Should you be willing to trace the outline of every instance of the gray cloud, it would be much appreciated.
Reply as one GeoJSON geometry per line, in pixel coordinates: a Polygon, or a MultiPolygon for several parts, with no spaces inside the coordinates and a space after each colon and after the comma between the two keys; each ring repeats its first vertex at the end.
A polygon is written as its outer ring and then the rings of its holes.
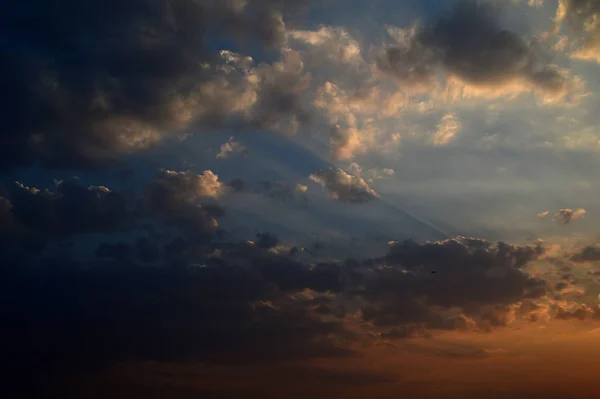
{"type": "Polygon", "coordinates": [[[579,253],[574,254],[570,259],[576,262],[596,261],[600,261],[600,247],[596,246],[587,246],[579,253]]]}
{"type": "Polygon", "coordinates": [[[306,207],[309,202],[308,198],[305,194],[306,190],[298,189],[298,185],[291,184],[281,181],[270,181],[250,182],[240,179],[234,179],[224,184],[231,190],[236,193],[248,193],[261,195],[272,200],[297,204],[302,207],[306,207]]]}
{"type": "Polygon", "coordinates": [[[568,209],[570,208],[566,208],[558,211],[555,215],[556,220],[560,223],[565,225],[569,223],[573,220],[578,219],[584,217],[585,213],[586,213],[585,209],[580,208],[576,210],[568,209]]]}
{"type": "Polygon", "coordinates": [[[473,327],[485,328],[506,324],[513,311],[511,305],[525,299],[542,297],[546,291],[546,283],[527,274],[522,268],[543,253],[542,247],[522,247],[499,243],[495,245],[485,240],[465,238],[460,238],[439,242],[421,244],[410,241],[393,244],[382,262],[385,266],[374,270],[364,284],[364,290],[360,293],[369,303],[363,310],[363,317],[375,324],[384,326],[420,324],[427,328],[450,329],[473,327]]]}
{"type": "MultiPolygon", "coordinates": [[[[296,113],[294,96],[286,92],[282,80],[291,80],[290,75],[273,73],[257,81],[265,87],[259,89],[242,74],[231,73],[236,61],[224,59],[211,48],[211,40],[238,38],[277,49],[285,40],[285,28],[282,15],[298,7],[281,0],[241,2],[206,0],[149,1],[137,0],[121,3],[115,1],[86,3],[85,7],[78,1],[62,0],[49,6],[48,2],[29,0],[23,3],[3,5],[0,19],[3,39],[0,45],[0,53],[6,62],[0,81],[5,89],[2,104],[5,116],[0,145],[5,151],[0,163],[0,171],[38,161],[47,167],[90,168],[117,161],[120,157],[133,151],[150,147],[170,133],[179,132],[191,126],[222,126],[232,114],[244,116],[258,89],[258,107],[254,119],[262,125],[287,112],[296,113]],[[64,11],[59,13],[53,11],[55,7],[64,11]]],[[[238,62],[248,63],[242,56],[238,62]]]]}
{"type": "Polygon", "coordinates": [[[498,9],[489,2],[473,0],[465,0],[459,2],[448,14],[436,22],[417,27],[413,33],[401,35],[401,42],[396,45],[388,47],[378,61],[379,69],[396,77],[404,84],[410,86],[430,86],[436,82],[440,71],[459,78],[466,83],[478,86],[494,87],[517,81],[522,81],[538,89],[551,92],[561,91],[565,84],[565,77],[546,62],[538,53],[535,42],[527,42],[525,38],[514,32],[501,28],[498,9]]]}
{"type": "MultiPolygon", "coordinates": [[[[178,172],[161,170],[153,180],[147,184],[141,196],[125,191],[115,191],[103,186],[85,186],[75,180],[58,181],[54,190],[32,188],[19,183],[11,187],[7,198],[0,197],[0,217],[4,222],[0,228],[0,233],[9,237],[3,244],[9,250],[42,248],[46,243],[84,234],[103,234],[130,233],[146,223],[156,223],[166,227],[170,226],[187,235],[202,239],[207,235],[213,234],[218,227],[217,217],[223,216],[223,211],[214,200],[223,194],[224,187],[212,171],[206,171],[199,175],[189,172],[178,172]]],[[[113,249],[105,248],[99,251],[109,257],[113,249]]]]}

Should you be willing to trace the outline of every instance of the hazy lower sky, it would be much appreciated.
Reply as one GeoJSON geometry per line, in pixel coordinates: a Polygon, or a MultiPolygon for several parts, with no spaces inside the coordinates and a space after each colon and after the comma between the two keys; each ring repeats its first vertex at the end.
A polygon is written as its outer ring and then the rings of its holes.
{"type": "Polygon", "coordinates": [[[74,396],[213,397],[390,397],[595,398],[593,353],[600,343],[600,250],[598,246],[600,145],[600,0],[320,0],[213,0],[45,1],[27,0],[0,5],[0,41],[3,123],[0,139],[0,249],[3,259],[0,316],[8,321],[0,336],[15,345],[8,355],[17,389],[37,389],[47,397],[53,390],[74,396]]]}

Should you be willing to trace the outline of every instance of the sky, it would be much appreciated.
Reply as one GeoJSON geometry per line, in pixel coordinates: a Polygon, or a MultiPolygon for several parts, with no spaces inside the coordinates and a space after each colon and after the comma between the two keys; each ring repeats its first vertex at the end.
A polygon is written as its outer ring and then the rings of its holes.
{"type": "Polygon", "coordinates": [[[600,165],[600,0],[203,0],[57,1],[21,0],[0,5],[0,31],[2,128],[0,143],[0,338],[7,343],[8,391],[60,397],[125,397],[454,398],[597,398],[596,370],[600,363],[600,215],[598,173],[600,165]]]}

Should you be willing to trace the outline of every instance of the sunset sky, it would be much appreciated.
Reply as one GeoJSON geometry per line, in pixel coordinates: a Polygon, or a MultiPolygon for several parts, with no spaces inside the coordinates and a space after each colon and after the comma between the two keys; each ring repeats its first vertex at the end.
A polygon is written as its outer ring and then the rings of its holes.
{"type": "Polygon", "coordinates": [[[600,0],[85,0],[11,0],[0,5],[0,43],[3,122],[0,137],[0,333],[6,352],[8,390],[42,397],[105,398],[518,398],[571,399],[600,397],[600,90],[600,0]]]}

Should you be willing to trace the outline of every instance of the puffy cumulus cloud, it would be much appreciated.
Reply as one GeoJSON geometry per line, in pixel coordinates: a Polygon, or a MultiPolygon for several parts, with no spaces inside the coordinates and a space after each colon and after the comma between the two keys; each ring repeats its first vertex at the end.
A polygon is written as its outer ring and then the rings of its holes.
{"type": "Polygon", "coordinates": [[[298,42],[310,48],[311,52],[311,58],[317,61],[326,59],[334,63],[356,67],[360,67],[363,61],[360,44],[350,35],[348,31],[340,27],[329,27],[323,26],[314,31],[306,30],[291,30],[287,33],[290,40],[298,42]]]}
{"type": "Polygon", "coordinates": [[[333,198],[341,202],[357,204],[369,202],[379,198],[376,192],[370,188],[366,181],[360,177],[354,176],[340,169],[335,168],[331,168],[327,170],[323,170],[312,174],[309,177],[312,181],[322,186],[329,191],[333,198]]]}
{"type": "Polygon", "coordinates": [[[390,168],[381,168],[383,169],[371,168],[365,171],[358,163],[354,162],[348,166],[347,170],[350,174],[355,176],[361,178],[365,179],[367,183],[373,183],[374,181],[383,179],[391,177],[395,175],[395,170],[390,168]]]}
{"type": "Polygon", "coordinates": [[[529,298],[540,298],[546,294],[546,281],[531,276],[522,268],[543,254],[543,247],[527,246],[523,247],[500,243],[495,245],[485,240],[459,237],[451,240],[422,244],[409,241],[392,244],[389,252],[365,280],[359,292],[369,303],[362,310],[363,317],[372,324],[383,326],[406,325],[420,325],[427,329],[463,329],[477,327],[484,330],[497,326],[509,324],[515,317],[516,305],[529,298]]]}
{"type": "MultiPolygon", "coordinates": [[[[462,147],[466,145],[481,146],[536,147],[553,145],[561,147],[567,145],[563,129],[574,129],[563,125],[574,119],[568,114],[571,105],[579,102],[585,97],[585,85],[581,78],[550,64],[548,52],[535,40],[530,41],[516,33],[503,30],[500,16],[491,2],[459,2],[458,6],[440,21],[405,29],[388,27],[389,35],[396,44],[386,47],[382,56],[375,45],[355,30],[326,26],[311,30],[288,30],[288,45],[299,54],[305,68],[312,76],[309,93],[304,93],[313,124],[311,130],[322,129],[328,136],[330,154],[334,159],[351,161],[373,151],[390,152],[409,145],[439,146],[452,142],[462,147]],[[562,116],[544,137],[522,132],[531,130],[531,125],[544,126],[548,118],[537,119],[539,114],[549,114],[560,108],[562,116]],[[516,125],[522,121],[524,126],[512,128],[510,136],[497,136],[490,132],[506,129],[507,120],[516,125]],[[402,82],[398,85],[390,84],[390,75],[402,82]]],[[[582,147],[583,143],[574,139],[570,146],[582,147]]],[[[587,132],[588,145],[593,142],[593,134],[587,132]]]]}
{"type": "Polygon", "coordinates": [[[366,130],[360,130],[353,126],[343,127],[337,125],[331,128],[330,142],[331,154],[335,159],[344,160],[353,159],[355,156],[366,152],[367,150],[366,142],[372,140],[373,130],[367,127],[366,130]]]}
{"type": "Polygon", "coordinates": [[[219,159],[223,159],[228,158],[231,154],[242,155],[246,155],[247,151],[246,147],[239,142],[235,140],[232,136],[227,142],[220,146],[220,151],[215,158],[219,159]]]}
{"type": "Polygon", "coordinates": [[[374,143],[377,131],[370,117],[377,113],[378,99],[369,97],[375,94],[374,88],[367,93],[363,90],[348,94],[340,87],[330,82],[326,82],[323,86],[318,89],[314,101],[314,106],[325,115],[331,125],[330,138],[330,146],[331,154],[334,158],[342,160],[351,159],[358,155],[367,151],[374,143]]]}
{"type": "Polygon", "coordinates": [[[581,208],[574,210],[567,208],[558,211],[555,215],[556,220],[560,223],[565,225],[576,219],[583,218],[586,213],[585,209],[581,208]]]}
{"type": "Polygon", "coordinates": [[[310,87],[312,76],[306,70],[300,54],[296,51],[285,49],[282,54],[282,59],[271,65],[260,65],[253,69],[248,79],[256,85],[256,102],[250,112],[249,126],[278,130],[291,135],[297,133],[299,128],[306,125],[311,119],[311,107],[310,100],[305,98],[305,94],[310,87]]]}
{"type": "Polygon", "coordinates": [[[201,174],[197,174],[190,171],[180,172],[162,169],[152,184],[154,190],[161,190],[169,193],[170,197],[182,202],[192,202],[200,198],[206,197],[211,198],[217,198],[223,195],[224,183],[220,182],[218,176],[208,169],[201,174]]]}
{"type": "Polygon", "coordinates": [[[317,30],[295,30],[289,32],[289,44],[301,54],[304,64],[313,71],[313,83],[312,110],[315,114],[314,121],[325,121],[329,126],[329,137],[330,153],[333,158],[340,160],[350,160],[370,150],[386,147],[378,138],[386,134],[384,126],[389,120],[397,120],[399,113],[408,100],[403,94],[388,90],[374,73],[369,49],[365,51],[349,31],[340,27],[321,27],[317,30]]]}
{"type": "Polygon", "coordinates": [[[597,22],[600,17],[600,4],[594,0],[559,0],[559,2],[555,20],[557,25],[557,31],[562,25],[566,25],[567,35],[559,40],[556,46],[558,50],[570,50],[573,57],[585,60],[600,62],[600,24],[597,22]]]}
{"type": "Polygon", "coordinates": [[[134,150],[149,147],[167,135],[194,126],[221,126],[231,118],[247,116],[250,107],[257,105],[255,119],[265,123],[274,124],[268,111],[272,105],[277,116],[294,108],[294,102],[281,83],[290,75],[277,64],[272,71],[266,66],[254,69],[254,74],[248,72],[252,60],[227,52],[215,53],[206,42],[216,37],[248,40],[278,49],[286,41],[283,14],[294,8],[292,2],[276,0],[252,1],[179,0],[175,1],[134,0],[125,4],[92,2],[83,7],[78,1],[64,0],[55,6],[67,11],[55,14],[45,2],[31,0],[24,3],[7,5],[2,8],[3,41],[0,50],[7,63],[2,78],[2,86],[6,88],[3,105],[6,116],[0,145],[7,150],[0,163],[0,168],[4,170],[38,161],[47,166],[75,168],[92,167],[109,163],[134,150]],[[24,30],[21,26],[36,26],[36,30],[24,30]]]}
{"type": "Polygon", "coordinates": [[[563,72],[546,62],[538,50],[539,44],[535,41],[529,42],[519,34],[502,28],[497,8],[488,2],[466,0],[458,2],[448,14],[436,22],[416,26],[408,30],[390,29],[390,34],[397,43],[386,48],[376,63],[380,70],[397,78],[401,86],[411,88],[432,89],[444,84],[440,77],[441,72],[450,86],[454,83],[468,86],[471,94],[497,95],[503,92],[516,92],[535,90],[545,94],[555,95],[563,93],[567,87],[567,78],[563,72]]]}
{"type": "Polygon", "coordinates": [[[151,218],[165,224],[174,226],[186,233],[193,239],[204,239],[215,231],[218,226],[217,217],[223,216],[224,212],[214,201],[225,193],[226,187],[212,171],[204,171],[201,175],[190,171],[180,172],[165,170],[161,170],[153,180],[146,185],[140,203],[143,213],[151,216],[151,218]]]}
{"type": "Polygon", "coordinates": [[[437,130],[434,135],[433,140],[433,145],[444,145],[450,143],[460,131],[462,126],[460,121],[455,114],[449,113],[442,117],[437,127],[437,130]]]}

